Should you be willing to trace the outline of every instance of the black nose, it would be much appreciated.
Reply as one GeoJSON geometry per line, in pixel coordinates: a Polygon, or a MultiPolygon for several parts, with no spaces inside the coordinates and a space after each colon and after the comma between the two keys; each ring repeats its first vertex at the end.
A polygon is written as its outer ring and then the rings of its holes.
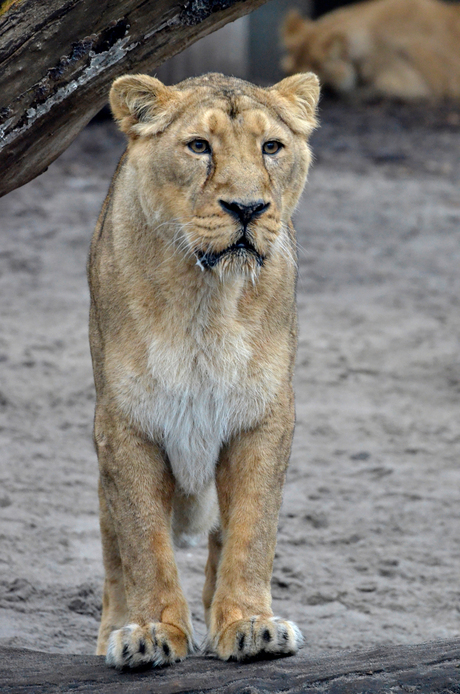
{"type": "Polygon", "coordinates": [[[228,202],[224,200],[219,200],[219,202],[224,211],[228,212],[232,216],[241,221],[242,224],[245,228],[249,222],[263,214],[267,210],[271,203],[265,203],[261,200],[256,201],[245,204],[238,201],[234,201],[228,202]]]}

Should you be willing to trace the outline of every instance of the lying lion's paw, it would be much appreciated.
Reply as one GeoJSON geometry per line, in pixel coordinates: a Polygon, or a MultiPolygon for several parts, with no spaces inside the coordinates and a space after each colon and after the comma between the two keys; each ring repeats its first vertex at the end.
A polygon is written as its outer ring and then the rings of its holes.
{"type": "Polygon", "coordinates": [[[142,628],[137,624],[131,624],[112,632],[109,639],[106,658],[107,664],[118,669],[128,668],[134,669],[150,665],[154,667],[173,663],[184,659],[193,648],[192,644],[184,633],[176,627],[157,622],[153,622],[142,628]]]}
{"type": "Polygon", "coordinates": [[[270,618],[254,616],[248,619],[236,621],[227,627],[214,641],[212,648],[220,658],[226,660],[231,659],[242,660],[267,656],[279,656],[295,654],[304,641],[299,629],[293,622],[274,617],[270,618]]]}

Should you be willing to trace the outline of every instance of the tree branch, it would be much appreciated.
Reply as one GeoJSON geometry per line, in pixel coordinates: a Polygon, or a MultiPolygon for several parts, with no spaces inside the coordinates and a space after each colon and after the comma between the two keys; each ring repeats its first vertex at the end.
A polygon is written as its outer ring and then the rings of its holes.
{"type": "Polygon", "coordinates": [[[422,694],[457,694],[460,690],[460,639],[451,641],[442,641],[412,646],[383,647],[366,652],[342,652],[315,658],[302,655],[283,659],[242,664],[221,662],[211,657],[190,657],[185,661],[169,667],[134,673],[120,673],[108,668],[101,657],[52,654],[16,649],[0,648],[0,689],[3,694],[39,694],[93,692],[100,694],[153,694],[264,694],[275,693],[296,694],[312,692],[328,694],[401,694],[412,691],[422,694]]]}
{"type": "Polygon", "coordinates": [[[66,149],[80,131],[106,102],[110,83],[119,75],[130,72],[152,71],[168,58],[203,36],[263,4],[267,0],[97,0],[48,0],[44,3],[33,0],[4,0],[0,6],[0,196],[22,185],[46,170],[49,164],[66,149]]]}

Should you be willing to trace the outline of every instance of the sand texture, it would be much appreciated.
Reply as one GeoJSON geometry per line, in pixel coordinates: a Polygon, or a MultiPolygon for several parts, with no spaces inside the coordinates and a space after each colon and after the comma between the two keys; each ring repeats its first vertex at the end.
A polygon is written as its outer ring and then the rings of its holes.
{"type": "MultiPolygon", "coordinates": [[[[316,162],[296,217],[299,242],[299,345],[296,376],[297,426],[281,517],[273,580],[274,612],[295,620],[304,632],[307,652],[316,656],[329,650],[415,643],[460,635],[460,440],[459,417],[460,381],[460,191],[460,118],[453,107],[429,110],[381,104],[365,107],[324,102],[321,115],[323,125],[313,139],[316,162]]],[[[0,326],[0,644],[66,653],[91,654],[95,647],[103,579],[97,509],[97,465],[91,439],[94,393],[87,336],[88,292],[84,269],[90,236],[124,141],[111,123],[92,124],[44,175],[0,200],[0,284],[2,296],[0,326]]],[[[204,540],[197,548],[177,550],[183,584],[191,606],[198,639],[204,637],[201,595],[206,548],[204,540]]]]}

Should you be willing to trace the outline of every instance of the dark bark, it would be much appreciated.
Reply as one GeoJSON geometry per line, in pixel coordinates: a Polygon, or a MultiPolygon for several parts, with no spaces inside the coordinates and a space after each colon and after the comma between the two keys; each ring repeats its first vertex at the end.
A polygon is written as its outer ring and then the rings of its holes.
{"type": "Polygon", "coordinates": [[[135,673],[119,673],[106,667],[103,658],[42,653],[20,649],[0,649],[0,691],[4,694],[21,694],[26,692],[36,694],[92,692],[99,694],[199,694],[267,694],[273,692],[283,692],[290,694],[313,692],[328,694],[401,694],[411,692],[422,694],[460,694],[460,639],[410,646],[382,647],[371,651],[354,653],[346,652],[315,658],[305,656],[244,664],[224,663],[210,657],[191,657],[184,662],[169,667],[135,673]]]}
{"type": "Polygon", "coordinates": [[[107,101],[108,90],[113,79],[124,73],[152,71],[165,60],[203,36],[261,5],[265,0],[51,0],[42,3],[35,0],[4,0],[0,6],[0,196],[27,182],[44,171],[53,160],[69,145],[79,132],[107,101]]]}
{"type": "Polygon", "coordinates": [[[313,0],[313,17],[315,18],[321,16],[321,15],[349,4],[355,4],[357,0],[313,0]]]}

